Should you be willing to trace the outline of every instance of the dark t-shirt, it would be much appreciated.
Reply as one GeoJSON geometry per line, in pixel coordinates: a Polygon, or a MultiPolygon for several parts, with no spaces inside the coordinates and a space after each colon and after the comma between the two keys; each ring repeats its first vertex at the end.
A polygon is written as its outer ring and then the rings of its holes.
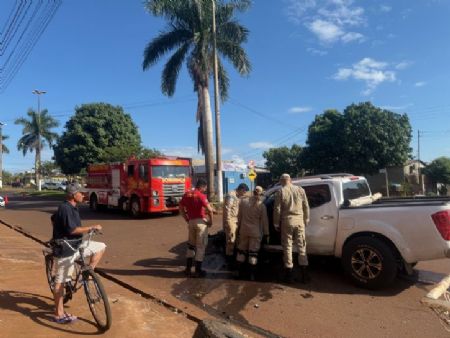
{"type": "Polygon", "coordinates": [[[64,238],[69,239],[78,239],[82,238],[82,235],[71,235],[71,232],[77,227],[81,227],[81,221],[78,208],[69,203],[71,202],[65,201],[58,208],[57,212],[52,216],[53,230],[53,239],[60,239],[64,238]]]}

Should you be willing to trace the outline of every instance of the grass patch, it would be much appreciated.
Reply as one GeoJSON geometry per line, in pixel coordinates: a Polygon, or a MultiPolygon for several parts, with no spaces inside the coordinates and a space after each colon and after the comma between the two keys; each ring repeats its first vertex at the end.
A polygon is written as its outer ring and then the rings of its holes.
{"type": "Polygon", "coordinates": [[[47,190],[45,191],[34,191],[24,192],[25,195],[30,196],[38,197],[55,199],[60,200],[64,200],[66,195],[67,194],[63,191],[52,191],[47,190]]]}

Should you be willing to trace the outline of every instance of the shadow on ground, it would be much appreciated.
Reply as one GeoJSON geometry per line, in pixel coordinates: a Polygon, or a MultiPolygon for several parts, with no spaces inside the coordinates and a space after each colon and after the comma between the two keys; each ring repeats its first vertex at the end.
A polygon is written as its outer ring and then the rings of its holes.
{"type": "Polygon", "coordinates": [[[342,294],[356,294],[369,295],[375,297],[392,297],[412,286],[417,280],[413,279],[407,280],[399,279],[391,286],[382,290],[368,290],[359,288],[352,285],[345,275],[339,260],[331,257],[310,257],[310,268],[311,282],[307,284],[296,283],[285,285],[280,282],[283,274],[282,258],[281,254],[266,254],[260,255],[258,270],[258,278],[256,282],[233,279],[232,273],[225,268],[221,235],[217,234],[209,237],[207,253],[204,263],[204,267],[207,271],[207,277],[203,279],[185,278],[183,272],[185,260],[186,243],[180,243],[169,250],[177,256],[173,259],[156,257],[137,261],[133,264],[141,269],[101,269],[106,272],[118,276],[128,276],[137,275],[150,276],[158,278],[172,278],[179,279],[172,286],[171,294],[179,299],[192,304],[217,316],[237,319],[247,324],[247,320],[239,313],[252,302],[265,302],[271,300],[275,291],[294,289],[298,290],[303,298],[313,298],[315,293],[342,294]],[[214,300],[205,299],[214,292],[214,300]]]}
{"type": "Polygon", "coordinates": [[[64,332],[79,335],[94,335],[101,334],[93,322],[83,318],[77,319],[92,325],[92,332],[83,332],[75,330],[70,326],[66,325],[57,324],[52,321],[53,315],[53,299],[48,297],[32,293],[7,290],[9,291],[0,291],[0,308],[19,313],[29,318],[38,324],[43,326],[64,332]]]}

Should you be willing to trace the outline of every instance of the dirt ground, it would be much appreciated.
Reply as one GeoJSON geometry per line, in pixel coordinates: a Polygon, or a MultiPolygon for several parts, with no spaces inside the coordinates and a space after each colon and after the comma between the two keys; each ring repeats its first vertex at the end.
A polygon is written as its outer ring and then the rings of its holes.
{"type": "MultiPolygon", "coordinates": [[[[338,261],[332,259],[312,258],[310,267],[312,279],[310,285],[296,284],[288,286],[279,283],[282,259],[277,255],[264,258],[260,273],[260,282],[234,281],[229,272],[222,268],[223,260],[220,254],[212,252],[208,255],[205,263],[208,270],[208,279],[186,279],[182,272],[184,263],[186,232],[186,227],[181,218],[176,216],[160,215],[134,220],[123,214],[109,211],[97,213],[90,212],[87,207],[81,207],[82,219],[87,224],[101,223],[104,227],[104,235],[96,239],[104,242],[109,246],[100,267],[106,273],[200,318],[211,316],[233,320],[254,332],[265,333],[271,332],[286,337],[310,336],[315,337],[447,337],[447,333],[434,315],[420,304],[420,300],[430,288],[429,284],[437,281],[450,272],[450,260],[444,260],[419,263],[417,267],[418,278],[410,280],[399,279],[389,288],[379,291],[369,291],[353,287],[345,277],[338,261]]],[[[57,202],[28,199],[12,200],[7,209],[0,212],[0,219],[10,224],[21,226],[26,231],[43,240],[47,240],[51,235],[50,214],[57,207],[57,202]]],[[[215,233],[220,227],[221,222],[218,217],[210,233],[215,233]]],[[[108,283],[107,292],[112,294],[116,286],[108,283]]],[[[33,290],[18,290],[26,293],[33,290]]]]}
{"type": "Polygon", "coordinates": [[[113,315],[113,324],[111,330],[103,334],[98,332],[81,289],[68,306],[67,311],[78,316],[79,320],[73,324],[63,325],[52,322],[53,306],[51,295],[44,273],[43,264],[42,247],[38,244],[10,229],[4,226],[0,225],[0,296],[0,337],[70,337],[82,335],[100,335],[108,337],[192,337],[197,325],[193,322],[158,305],[153,302],[144,300],[132,293],[108,281],[103,279],[109,297],[113,315]]]}

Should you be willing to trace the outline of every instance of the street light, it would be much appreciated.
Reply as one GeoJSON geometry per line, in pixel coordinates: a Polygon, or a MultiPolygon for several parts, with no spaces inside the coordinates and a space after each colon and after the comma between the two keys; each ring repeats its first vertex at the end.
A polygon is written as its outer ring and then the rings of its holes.
{"type": "Polygon", "coordinates": [[[38,99],[38,109],[37,113],[38,121],[38,146],[36,150],[37,160],[35,171],[35,174],[36,184],[39,192],[40,190],[41,192],[40,172],[39,174],[40,169],[41,153],[41,144],[40,123],[40,117],[41,119],[40,112],[40,96],[48,92],[41,90],[34,89],[31,93],[37,95],[38,99]]]}
{"type": "Polygon", "coordinates": [[[2,185],[2,178],[3,180],[2,174],[3,170],[2,169],[2,159],[3,151],[2,136],[3,138],[2,132],[2,128],[7,124],[0,122],[0,190],[3,186],[2,185]]]}

